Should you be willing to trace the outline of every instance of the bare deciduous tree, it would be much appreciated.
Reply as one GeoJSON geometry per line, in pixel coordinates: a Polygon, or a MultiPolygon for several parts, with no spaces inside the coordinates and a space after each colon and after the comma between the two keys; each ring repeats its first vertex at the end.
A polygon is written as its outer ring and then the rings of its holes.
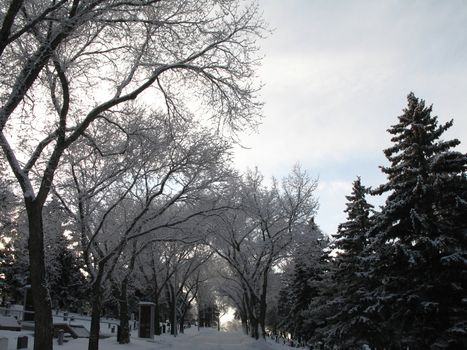
{"type": "MultiPolygon", "coordinates": [[[[92,278],[91,293],[92,315],[89,349],[97,349],[99,336],[99,320],[102,304],[103,284],[122,263],[123,256],[128,256],[123,265],[134,266],[136,262],[134,255],[142,251],[147,241],[177,239],[169,232],[163,237],[146,237],[184,223],[197,216],[217,209],[209,188],[222,181],[228,172],[225,166],[227,144],[221,139],[197,128],[195,122],[185,122],[173,127],[152,114],[151,119],[141,117],[137,126],[125,127],[125,137],[118,143],[112,135],[101,135],[102,129],[96,129],[97,135],[87,135],[88,144],[80,142],[75,145],[81,149],[70,153],[69,175],[65,176],[65,166],[61,179],[56,181],[55,189],[75,224],[79,245],[86,264],[86,269],[92,278]],[[145,237],[134,249],[126,250],[128,242],[134,241],[145,237]],[[112,148],[117,150],[123,147],[126,153],[110,152],[112,148]],[[102,156],[104,147],[109,154],[102,156]]],[[[123,279],[119,293],[126,289],[128,280],[123,279]]]]}
{"type": "Polygon", "coordinates": [[[164,102],[171,116],[182,117],[186,109],[179,102],[189,105],[191,101],[183,100],[188,96],[207,111],[206,115],[218,118],[219,126],[228,125],[234,130],[256,119],[259,105],[255,99],[254,67],[257,62],[255,40],[263,30],[256,6],[240,0],[48,0],[13,0],[1,2],[0,11],[0,144],[22,191],[29,224],[29,249],[36,324],[34,349],[52,350],[52,324],[51,305],[44,262],[43,224],[42,209],[50,191],[56,171],[62,161],[64,152],[98,121],[116,125],[114,117],[125,110],[132,100],[143,97],[147,100],[164,102]]]}

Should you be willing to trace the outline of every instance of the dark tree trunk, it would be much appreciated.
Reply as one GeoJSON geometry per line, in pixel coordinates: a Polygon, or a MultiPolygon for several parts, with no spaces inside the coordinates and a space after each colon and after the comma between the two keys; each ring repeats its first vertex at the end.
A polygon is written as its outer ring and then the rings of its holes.
{"type": "Polygon", "coordinates": [[[175,316],[174,312],[173,295],[173,288],[171,287],[168,287],[167,294],[168,297],[167,298],[169,310],[169,317],[171,325],[171,335],[175,335],[175,328],[174,324],[175,316]],[[171,292],[172,289],[172,294],[171,292]]]}
{"type": "Polygon", "coordinates": [[[249,325],[248,320],[247,305],[245,299],[247,297],[243,296],[245,297],[243,298],[239,309],[240,317],[242,325],[242,328],[245,334],[249,335],[249,325]]]}
{"type": "Polygon", "coordinates": [[[43,228],[42,213],[42,205],[38,205],[33,201],[25,199],[25,203],[28,217],[29,233],[28,247],[29,253],[30,264],[31,286],[33,295],[35,328],[34,337],[34,350],[53,350],[53,342],[52,308],[50,295],[48,289],[44,252],[43,228]]]}
{"type": "Polygon", "coordinates": [[[126,344],[130,343],[129,315],[128,305],[127,288],[128,284],[128,280],[124,279],[121,286],[121,291],[119,301],[120,334],[121,336],[119,343],[122,344],[126,344]]]}
{"type": "Polygon", "coordinates": [[[154,276],[155,278],[154,291],[155,291],[154,295],[155,311],[154,320],[155,324],[155,328],[154,333],[159,336],[161,335],[160,318],[160,312],[159,295],[159,291],[158,287],[157,278],[158,277],[154,276]]]}
{"type": "Polygon", "coordinates": [[[184,313],[180,316],[179,325],[179,331],[182,335],[184,332],[184,321],[186,313],[184,313]]]}
{"type": "Polygon", "coordinates": [[[248,334],[248,327],[247,316],[242,312],[240,312],[240,315],[242,327],[244,333],[247,334],[248,334]]]}
{"type": "Polygon", "coordinates": [[[259,327],[258,320],[258,319],[255,313],[255,305],[251,303],[249,303],[248,313],[249,323],[249,330],[250,334],[253,338],[257,339],[259,338],[258,325],[259,327]]]}
{"type": "Polygon", "coordinates": [[[250,334],[251,336],[256,339],[259,339],[258,322],[256,317],[252,316],[250,316],[250,328],[249,326],[250,334]]]}
{"type": "Polygon", "coordinates": [[[89,341],[88,346],[88,350],[98,350],[99,346],[100,323],[100,319],[102,310],[102,289],[101,284],[103,276],[103,267],[99,266],[96,278],[92,285],[91,292],[91,308],[92,306],[91,315],[91,324],[89,341]]]}
{"type": "Polygon", "coordinates": [[[155,313],[154,317],[155,327],[155,335],[161,335],[160,318],[160,310],[159,297],[155,298],[155,313]]]}
{"type": "Polygon", "coordinates": [[[266,332],[265,327],[267,308],[267,304],[266,299],[267,295],[268,275],[268,269],[265,270],[263,277],[263,281],[261,298],[259,308],[259,322],[261,333],[261,337],[265,339],[266,332]]]}
{"type": "Polygon", "coordinates": [[[259,337],[258,326],[258,318],[256,314],[256,311],[258,302],[256,297],[251,295],[251,298],[245,290],[244,297],[244,304],[245,302],[248,318],[249,333],[253,338],[258,339],[259,337]]]}

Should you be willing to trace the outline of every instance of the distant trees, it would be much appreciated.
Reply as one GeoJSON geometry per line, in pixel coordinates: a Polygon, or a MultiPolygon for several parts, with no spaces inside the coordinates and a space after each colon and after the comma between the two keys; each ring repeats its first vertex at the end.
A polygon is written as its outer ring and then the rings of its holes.
{"type": "Polygon", "coordinates": [[[28,270],[28,259],[19,259],[27,253],[26,239],[22,237],[18,229],[20,213],[19,211],[20,203],[13,190],[13,180],[10,173],[6,167],[7,165],[4,158],[0,153],[0,272],[1,276],[0,281],[0,292],[3,306],[7,302],[20,302],[22,295],[21,289],[27,284],[27,279],[28,275],[24,272],[28,270]]]}
{"type": "Polygon", "coordinates": [[[218,255],[225,260],[230,269],[230,277],[233,281],[232,286],[234,290],[228,296],[234,299],[234,303],[240,307],[242,321],[247,322],[246,328],[254,338],[265,337],[266,329],[267,301],[269,281],[274,268],[289,257],[296,240],[306,229],[315,212],[317,203],[314,196],[317,183],[296,165],[289,175],[280,182],[274,181],[271,187],[265,186],[261,175],[256,171],[247,173],[245,177],[234,184],[228,199],[233,210],[223,212],[209,222],[207,242],[218,255]]]}
{"type": "Polygon", "coordinates": [[[284,272],[281,277],[282,282],[277,303],[278,321],[276,327],[276,332],[285,333],[290,333],[293,339],[301,343],[307,342],[313,334],[317,325],[323,321],[319,315],[319,305],[328,302],[323,296],[323,291],[326,280],[327,261],[326,259],[327,253],[326,249],[329,243],[328,239],[314,222],[310,222],[310,224],[297,241],[297,246],[292,252],[289,264],[285,268],[284,272]],[[308,309],[313,308],[314,315],[311,316],[308,309]]]}

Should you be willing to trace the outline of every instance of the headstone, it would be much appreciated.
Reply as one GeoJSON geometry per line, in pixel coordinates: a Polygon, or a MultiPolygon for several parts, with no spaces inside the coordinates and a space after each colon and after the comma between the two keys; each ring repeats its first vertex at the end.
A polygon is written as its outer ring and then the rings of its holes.
{"type": "Polygon", "coordinates": [[[24,289],[24,302],[23,311],[24,309],[23,316],[23,321],[34,321],[34,310],[33,297],[32,290],[30,285],[26,285],[24,289]]]}
{"type": "Polygon", "coordinates": [[[26,336],[21,336],[23,337],[18,337],[17,342],[17,349],[27,349],[28,345],[28,337],[26,336]]]}
{"type": "Polygon", "coordinates": [[[61,328],[58,332],[58,345],[63,345],[64,336],[64,332],[61,328]]]}
{"type": "Polygon", "coordinates": [[[8,338],[0,338],[0,350],[8,350],[8,338]]]}
{"type": "Polygon", "coordinates": [[[90,335],[88,330],[82,325],[74,325],[70,324],[70,328],[74,333],[76,337],[81,338],[89,338],[90,335]]]}
{"type": "Polygon", "coordinates": [[[154,310],[155,304],[150,302],[140,302],[139,305],[139,329],[138,336],[141,338],[149,338],[153,339],[154,335],[154,310]]]}

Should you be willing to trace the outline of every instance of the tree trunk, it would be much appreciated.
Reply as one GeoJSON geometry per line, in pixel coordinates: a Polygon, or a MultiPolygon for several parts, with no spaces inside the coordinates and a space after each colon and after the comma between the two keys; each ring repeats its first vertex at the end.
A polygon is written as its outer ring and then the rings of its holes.
{"type": "Polygon", "coordinates": [[[155,335],[161,336],[160,317],[160,310],[159,297],[156,293],[156,296],[154,300],[155,304],[155,313],[154,317],[155,327],[155,335]]]}
{"type": "Polygon", "coordinates": [[[121,287],[121,291],[119,301],[119,307],[120,329],[120,339],[119,344],[126,344],[130,343],[129,315],[127,291],[128,281],[127,279],[123,279],[121,287]]]}
{"type": "Polygon", "coordinates": [[[242,312],[240,312],[240,315],[242,327],[244,333],[246,334],[250,333],[248,331],[248,327],[247,316],[242,312]]]}
{"type": "Polygon", "coordinates": [[[156,274],[154,274],[154,296],[155,310],[154,319],[155,325],[154,334],[159,336],[161,335],[160,318],[160,312],[159,293],[160,295],[156,274]]]}
{"type": "Polygon", "coordinates": [[[247,311],[246,297],[244,296],[241,302],[241,304],[239,310],[240,317],[243,331],[247,336],[249,333],[248,314],[247,311]]]}
{"type": "Polygon", "coordinates": [[[183,334],[184,332],[184,321],[186,313],[187,312],[185,312],[181,314],[179,322],[179,333],[183,334]]]}
{"type": "Polygon", "coordinates": [[[175,330],[174,323],[175,317],[174,313],[173,294],[173,288],[170,286],[168,286],[167,289],[167,298],[169,310],[169,318],[171,325],[171,335],[175,335],[175,330]],[[170,291],[169,289],[170,287],[170,291]],[[172,294],[171,292],[172,290],[172,294]]]}
{"type": "Polygon", "coordinates": [[[256,339],[259,339],[258,322],[257,318],[253,316],[250,316],[250,336],[251,336],[256,339]]]}
{"type": "Polygon", "coordinates": [[[51,299],[49,295],[44,254],[44,249],[42,211],[42,205],[39,205],[28,199],[25,199],[25,203],[28,217],[29,233],[28,247],[30,263],[31,285],[33,296],[35,328],[34,337],[34,350],[53,350],[53,328],[51,299]]]}
{"type": "Polygon", "coordinates": [[[258,319],[256,315],[254,310],[255,306],[250,305],[249,310],[248,308],[249,320],[249,328],[250,336],[251,336],[256,339],[260,338],[259,337],[258,326],[258,319]]]}
{"type": "Polygon", "coordinates": [[[263,276],[263,280],[262,291],[259,308],[259,323],[261,332],[261,336],[264,340],[266,334],[265,327],[267,308],[267,304],[266,299],[267,295],[268,275],[268,270],[270,269],[266,269],[263,276]]]}
{"type": "Polygon", "coordinates": [[[102,289],[101,284],[103,276],[103,268],[99,265],[96,277],[91,289],[91,305],[92,309],[91,314],[91,324],[89,341],[88,346],[88,350],[98,350],[99,346],[100,323],[100,319],[102,310],[102,289]]]}
{"type": "Polygon", "coordinates": [[[245,290],[244,297],[244,302],[246,306],[248,317],[249,322],[248,323],[250,336],[251,336],[256,339],[260,338],[259,337],[258,326],[258,318],[256,314],[256,311],[258,302],[257,298],[253,295],[248,295],[248,294],[245,290]]]}

